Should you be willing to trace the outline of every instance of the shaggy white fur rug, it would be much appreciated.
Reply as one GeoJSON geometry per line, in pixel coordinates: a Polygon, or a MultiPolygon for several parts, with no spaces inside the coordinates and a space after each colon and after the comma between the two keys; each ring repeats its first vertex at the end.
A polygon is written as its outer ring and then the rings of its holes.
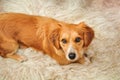
{"type": "Polygon", "coordinates": [[[84,21],[94,29],[95,33],[95,37],[87,52],[90,56],[93,55],[93,61],[91,64],[87,65],[83,65],[76,63],[62,66],[57,64],[54,60],[49,57],[49,56],[42,54],[42,52],[37,52],[33,50],[30,48],[23,50],[19,50],[19,54],[26,56],[28,59],[28,61],[21,63],[11,59],[5,59],[1,57],[0,58],[0,80],[120,80],[120,0],[0,0],[0,12],[18,12],[30,14],[40,15],[52,17],[59,20],[71,23],[78,23],[82,21],[84,21]]]}

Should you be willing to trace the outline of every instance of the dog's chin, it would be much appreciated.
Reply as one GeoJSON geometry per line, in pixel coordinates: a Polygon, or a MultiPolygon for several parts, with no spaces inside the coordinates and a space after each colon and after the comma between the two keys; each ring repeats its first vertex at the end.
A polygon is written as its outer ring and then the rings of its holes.
{"type": "Polygon", "coordinates": [[[76,60],[67,60],[72,63],[76,63],[78,61],[76,60]]]}

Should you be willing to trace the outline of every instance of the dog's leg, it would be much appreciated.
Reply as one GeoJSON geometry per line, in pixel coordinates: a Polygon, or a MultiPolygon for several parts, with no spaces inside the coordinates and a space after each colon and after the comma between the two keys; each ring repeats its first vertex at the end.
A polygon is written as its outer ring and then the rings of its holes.
{"type": "Polygon", "coordinates": [[[2,57],[11,58],[19,61],[22,62],[28,59],[26,59],[26,58],[17,54],[16,53],[19,47],[19,45],[15,40],[6,38],[7,37],[2,37],[2,39],[0,39],[1,40],[0,45],[0,54],[2,57]]]}
{"type": "Polygon", "coordinates": [[[10,53],[6,55],[7,58],[11,58],[21,62],[23,62],[27,60],[28,59],[24,57],[14,53],[10,53]]]}

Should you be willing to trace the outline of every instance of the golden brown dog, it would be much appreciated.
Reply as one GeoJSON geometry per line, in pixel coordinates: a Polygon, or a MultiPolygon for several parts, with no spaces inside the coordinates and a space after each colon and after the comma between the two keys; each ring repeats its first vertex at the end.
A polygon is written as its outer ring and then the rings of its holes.
{"type": "Polygon", "coordinates": [[[84,63],[85,61],[84,51],[88,46],[91,42],[94,36],[94,31],[89,27],[82,22],[83,23],[77,24],[70,24],[58,21],[54,19],[49,18],[40,16],[29,15],[17,13],[2,13],[4,14],[0,14],[0,54],[2,57],[6,57],[15,59],[20,61],[24,61],[25,59],[25,58],[17,54],[16,55],[18,48],[19,50],[20,45],[23,45],[27,47],[31,47],[37,50],[42,51],[47,54],[53,58],[60,64],[68,64],[72,62],[75,62],[84,63]]]}

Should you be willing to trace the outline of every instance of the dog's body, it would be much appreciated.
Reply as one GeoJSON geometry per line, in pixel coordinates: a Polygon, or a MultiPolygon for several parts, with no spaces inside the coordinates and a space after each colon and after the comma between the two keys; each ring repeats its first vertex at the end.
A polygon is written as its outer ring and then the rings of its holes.
{"type": "Polygon", "coordinates": [[[31,47],[37,50],[42,51],[47,54],[49,55],[57,61],[58,63],[63,64],[68,64],[72,62],[77,62],[84,63],[85,61],[84,55],[83,54],[84,50],[91,42],[94,36],[94,33],[92,29],[83,23],[76,25],[78,24],[69,24],[62,22],[49,18],[46,17],[29,15],[17,13],[2,13],[4,14],[0,14],[0,55],[4,57],[7,57],[15,59],[21,61],[25,60],[25,58],[16,54],[15,54],[21,45],[23,45],[27,47],[31,47]]]}

